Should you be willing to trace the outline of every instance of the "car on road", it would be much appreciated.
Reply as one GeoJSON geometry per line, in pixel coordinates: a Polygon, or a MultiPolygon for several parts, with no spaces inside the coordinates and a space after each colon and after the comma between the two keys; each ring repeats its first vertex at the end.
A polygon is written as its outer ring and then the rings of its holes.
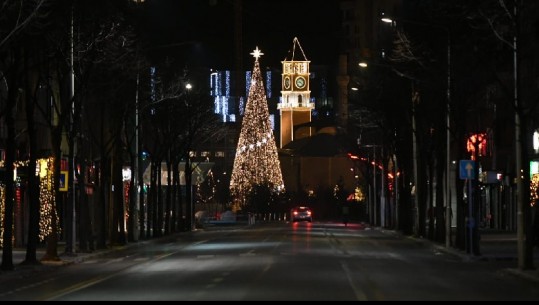
{"type": "Polygon", "coordinates": [[[310,208],[305,206],[299,206],[291,209],[291,218],[290,218],[292,222],[303,221],[305,221],[312,222],[313,216],[312,212],[310,208]]]}

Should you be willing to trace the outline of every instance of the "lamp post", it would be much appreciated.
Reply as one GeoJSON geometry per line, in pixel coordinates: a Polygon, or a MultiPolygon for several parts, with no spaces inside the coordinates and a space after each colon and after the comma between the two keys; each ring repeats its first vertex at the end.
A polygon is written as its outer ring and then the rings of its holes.
{"type": "Polygon", "coordinates": [[[414,234],[417,235],[419,234],[419,201],[418,197],[419,193],[418,186],[418,169],[417,146],[417,137],[416,122],[415,117],[416,106],[419,101],[419,94],[412,86],[412,126],[413,148],[413,161],[414,183],[414,230],[415,230],[414,234]]]}
{"type": "MultiPolygon", "coordinates": [[[[433,27],[440,29],[446,34],[447,38],[447,78],[446,99],[447,97],[446,110],[446,169],[445,194],[446,202],[445,221],[446,225],[445,230],[445,246],[450,248],[451,242],[451,207],[450,184],[451,163],[450,156],[450,116],[451,94],[451,35],[449,29],[443,26],[435,24],[430,24],[413,21],[399,19],[401,22],[413,24],[420,26],[433,27]]],[[[396,24],[395,20],[384,16],[381,21],[394,25],[396,24]]]]}
{"type": "MultiPolygon", "coordinates": [[[[187,156],[184,170],[186,177],[186,190],[188,190],[190,195],[189,202],[189,214],[190,230],[192,231],[196,230],[195,216],[194,207],[192,177],[192,172],[190,158],[190,153],[191,152],[187,151],[187,156]],[[186,176],[189,175],[189,177],[186,176]]],[[[185,87],[187,91],[186,98],[186,102],[188,106],[190,112],[190,104],[189,97],[192,86],[190,83],[187,83],[185,87]]],[[[188,118],[191,119],[191,114],[188,112],[188,118]]]]}
{"type": "Polygon", "coordinates": [[[523,179],[523,164],[522,155],[523,147],[521,131],[521,119],[519,109],[520,105],[519,101],[518,88],[519,83],[518,74],[518,30],[519,26],[518,15],[518,7],[515,5],[513,9],[513,13],[516,21],[515,25],[517,30],[513,37],[513,71],[514,101],[515,113],[514,117],[515,127],[515,170],[517,190],[517,196],[516,200],[517,210],[517,250],[518,268],[522,270],[533,269],[533,252],[531,255],[527,250],[526,239],[525,214],[529,213],[526,209],[525,205],[530,204],[525,201],[523,196],[525,187],[523,179]]]}
{"type": "Polygon", "coordinates": [[[140,113],[139,104],[139,86],[140,76],[137,72],[136,84],[135,101],[135,153],[134,168],[131,174],[132,175],[135,198],[134,209],[132,219],[130,217],[130,223],[129,230],[134,230],[132,235],[133,241],[138,241],[140,232],[140,221],[139,217],[140,213],[140,199],[142,187],[139,185],[141,180],[140,177],[140,160],[139,133],[139,117],[140,113]]]}

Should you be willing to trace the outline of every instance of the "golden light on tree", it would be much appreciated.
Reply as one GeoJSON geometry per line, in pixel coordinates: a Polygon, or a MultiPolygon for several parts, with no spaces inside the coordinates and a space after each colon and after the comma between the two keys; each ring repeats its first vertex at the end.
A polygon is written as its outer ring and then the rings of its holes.
{"type": "Polygon", "coordinates": [[[275,191],[281,191],[284,187],[276,143],[271,126],[266,96],[258,59],[263,53],[257,48],[251,53],[255,58],[254,68],[252,74],[250,88],[241,130],[237,147],[230,184],[231,195],[236,199],[236,205],[240,205],[244,204],[245,197],[252,189],[254,185],[267,185],[275,191]]]}
{"type": "Polygon", "coordinates": [[[52,231],[52,219],[59,219],[56,215],[52,215],[57,213],[55,206],[54,170],[54,159],[52,158],[38,160],[39,173],[40,179],[40,192],[39,197],[40,205],[39,238],[42,242],[52,231]]]}
{"type": "Polygon", "coordinates": [[[3,226],[5,219],[4,221],[5,209],[5,185],[1,184],[0,187],[0,246],[3,246],[4,234],[4,224],[3,226]]]}

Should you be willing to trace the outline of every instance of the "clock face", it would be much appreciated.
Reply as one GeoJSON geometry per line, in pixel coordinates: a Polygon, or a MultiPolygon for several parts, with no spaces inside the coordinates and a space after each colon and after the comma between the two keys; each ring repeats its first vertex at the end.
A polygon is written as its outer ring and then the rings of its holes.
{"type": "Polygon", "coordinates": [[[302,76],[298,76],[295,80],[295,84],[298,89],[303,89],[305,87],[306,83],[306,81],[304,77],[302,76]]]}
{"type": "Polygon", "coordinates": [[[284,81],[284,88],[286,89],[290,89],[291,82],[290,77],[291,76],[285,76],[284,81]]]}

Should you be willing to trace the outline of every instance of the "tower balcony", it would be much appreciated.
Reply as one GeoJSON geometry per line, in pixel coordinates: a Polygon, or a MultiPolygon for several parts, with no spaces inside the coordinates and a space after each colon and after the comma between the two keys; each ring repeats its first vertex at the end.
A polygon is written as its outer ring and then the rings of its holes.
{"type": "Polygon", "coordinates": [[[289,109],[291,108],[300,110],[299,109],[311,110],[315,108],[315,104],[310,102],[289,102],[287,103],[281,102],[277,104],[277,109],[289,109]]]}

